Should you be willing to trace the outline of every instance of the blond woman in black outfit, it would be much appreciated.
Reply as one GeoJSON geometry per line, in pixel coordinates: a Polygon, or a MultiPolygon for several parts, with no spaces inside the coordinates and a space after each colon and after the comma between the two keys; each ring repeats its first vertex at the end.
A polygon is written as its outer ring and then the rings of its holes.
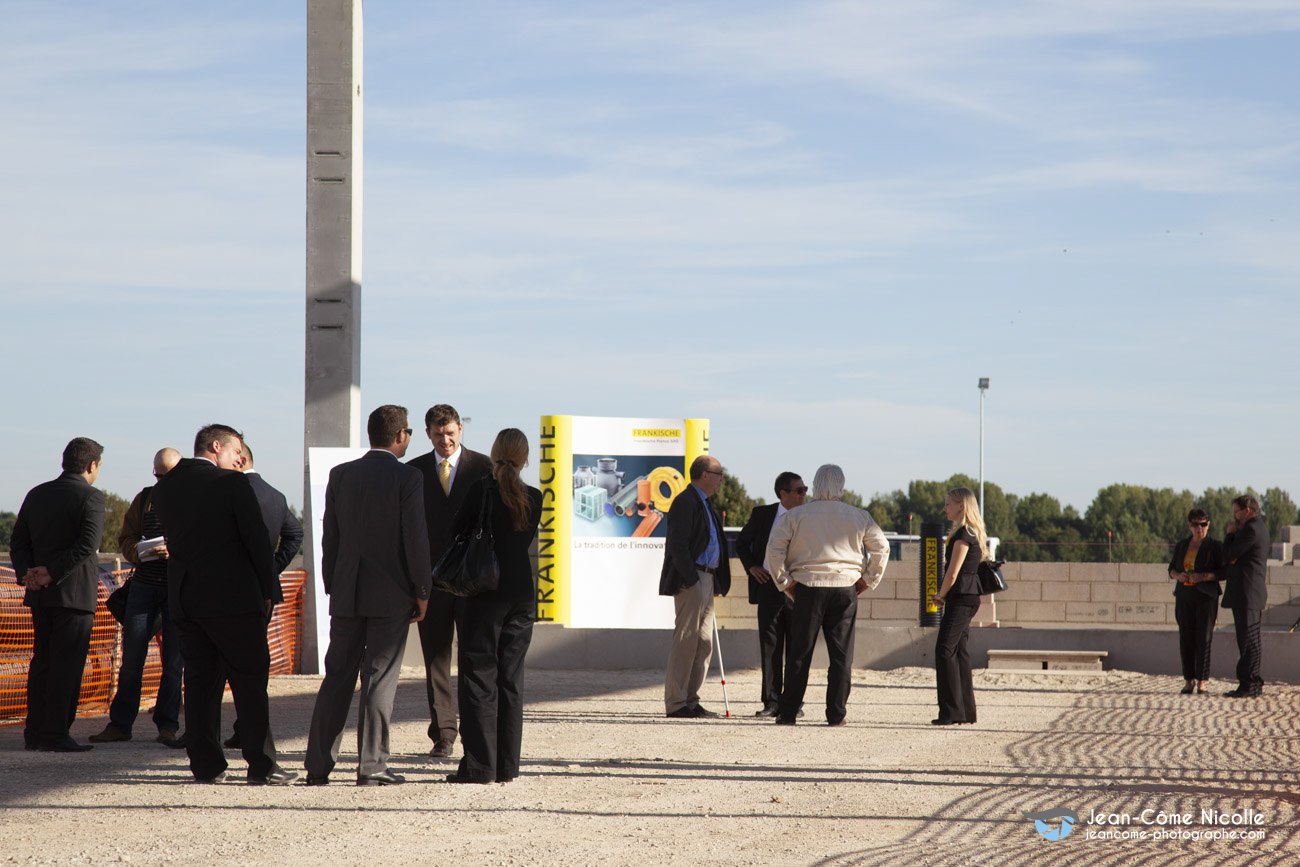
{"type": "Polygon", "coordinates": [[[935,658],[939,714],[932,725],[973,724],[976,720],[976,708],[968,646],[969,625],[980,605],[979,562],[985,558],[987,536],[975,494],[967,488],[957,488],[947,493],[944,506],[945,516],[955,524],[946,544],[946,570],[939,591],[932,598],[935,604],[944,608],[936,642],[935,658]]]}
{"type": "Polygon", "coordinates": [[[536,604],[535,576],[529,556],[529,547],[537,531],[541,513],[542,492],[522,483],[518,474],[528,461],[528,440],[523,432],[513,428],[500,431],[490,452],[494,472],[471,485],[453,523],[456,535],[476,523],[485,496],[489,499],[494,547],[500,566],[500,583],[496,591],[456,600],[455,620],[458,637],[458,694],[463,755],[457,772],[446,777],[450,783],[508,782],[518,777],[522,740],[524,660],[531,640],[536,604]]]}
{"type": "Polygon", "coordinates": [[[1210,666],[1212,637],[1217,617],[1221,589],[1218,580],[1193,581],[1193,575],[1199,573],[1212,579],[1213,573],[1223,562],[1223,544],[1208,536],[1209,516],[1203,509],[1190,510],[1188,517],[1190,536],[1177,543],[1169,567],[1170,578],[1178,582],[1174,589],[1176,619],[1179,629],[1181,663],[1185,683],[1181,694],[1205,694],[1210,666]]]}

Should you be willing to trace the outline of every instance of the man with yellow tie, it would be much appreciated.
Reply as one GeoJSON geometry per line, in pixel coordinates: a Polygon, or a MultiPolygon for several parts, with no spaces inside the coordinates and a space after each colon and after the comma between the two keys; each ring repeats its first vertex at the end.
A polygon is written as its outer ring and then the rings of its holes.
{"type": "MultiPolygon", "coordinates": [[[[461,446],[462,424],[456,408],[440,403],[430,408],[425,415],[426,432],[433,446],[432,451],[412,459],[408,464],[423,473],[425,507],[431,562],[436,564],[453,541],[452,522],[465,497],[466,491],[480,478],[491,473],[492,464],[488,456],[461,446]]],[[[427,696],[431,721],[427,733],[434,745],[429,754],[436,758],[451,758],[458,731],[450,673],[454,627],[454,596],[434,589],[430,596],[427,612],[418,627],[426,673],[427,696]]]]}

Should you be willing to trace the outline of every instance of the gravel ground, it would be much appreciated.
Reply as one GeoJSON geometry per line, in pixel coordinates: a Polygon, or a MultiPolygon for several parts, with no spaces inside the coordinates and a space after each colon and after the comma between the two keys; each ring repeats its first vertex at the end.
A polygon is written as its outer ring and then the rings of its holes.
{"type": "MultiPolygon", "coordinates": [[[[358,864],[383,860],[409,864],[511,865],[628,864],[825,865],[962,864],[1300,864],[1298,687],[1270,683],[1263,699],[1238,701],[1212,696],[1179,696],[1180,679],[1120,672],[1069,676],[976,672],[980,719],[976,726],[937,727],[931,670],[856,671],[846,728],[821,725],[825,672],[809,686],[807,719],[792,729],[755,719],[758,671],[730,672],[731,720],[665,720],[658,671],[529,671],[523,777],[508,785],[456,786],[442,782],[456,764],[428,759],[421,673],[404,670],[395,717],[392,768],[409,776],[406,786],[361,789],[352,784],[355,739],[345,734],[343,758],[329,787],[251,787],[237,781],[211,787],[191,784],[184,754],[155,744],[146,714],[136,723],[137,740],[76,755],[24,752],[19,725],[0,728],[0,862],[32,864],[358,864]],[[1142,823],[1146,815],[1191,814],[1191,823],[1171,830],[1204,833],[1220,826],[1201,824],[1202,811],[1262,815],[1262,839],[1153,839],[1172,826],[1142,823]],[[1082,823],[1063,841],[1044,840],[1021,812],[1074,809],[1082,823]],[[1128,815],[1132,824],[1102,827],[1085,824],[1093,813],[1128,815]],[[1147,835],[1145,839],[1089,839],[1097,831],[1147,835]]],[[[300,771],[317,676],[293,676],[272,680],[272,717],[285,767],[300,771]]],[[[101,717],[77,720],[73,734],[81,741],[104,726],[101,717]]],[[[724,710],[716,677],[705,688],[705,706],[724,710]]],[[[231,751],[232,778],[244,774],[243,759],[231,751]]]]}

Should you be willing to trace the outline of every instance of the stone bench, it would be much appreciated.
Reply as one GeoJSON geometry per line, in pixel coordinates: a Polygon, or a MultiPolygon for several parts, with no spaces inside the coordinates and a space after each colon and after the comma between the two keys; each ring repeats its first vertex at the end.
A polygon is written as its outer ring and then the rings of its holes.
{"type": "Polygon", "coordinates": [[[988,670],[1026,671],[1103,671],[1103,661],[1109,654],[1104,651],[1070,650],[1011,650],[989,649],[988,670]]]}

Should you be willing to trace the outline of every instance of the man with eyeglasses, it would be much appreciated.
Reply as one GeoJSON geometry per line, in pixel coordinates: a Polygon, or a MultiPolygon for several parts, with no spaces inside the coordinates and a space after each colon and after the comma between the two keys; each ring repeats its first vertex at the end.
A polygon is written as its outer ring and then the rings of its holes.
{"type": "Polygon", "coordinates": [[[778,502],[755,507],[737,540],[737,554],[748,576],[749,603],[757,605],[757,613],[762,675],[761,697],[762,707],[755,715],[761,717],[776,717],[784,679],[784,654],[788,636],[793,600],[774,586],[766,560],[766,551],[772,527],[786,512],[803,504],[808,490],[801,477],[792,472],[782,472],[776,479],[774,487],[778,502]]]}
{"type": "Polygon", "coordinates": [[[308,785],[325,785],[338,760],[342,735],[359,676],[361,682],[357,731],[358,753],[357,786],[401,785],[406,778],[389,770],[390,719],[410,625],[424,618],[430,594],[431,572],[424,516],[423,480],[419,471],[400,461],[412,442],[406,407],[385,404],[372,412],[366,426],[371,449],[361,458],[336,466],[329,474],[323,518],[321,576],[329,600],[330,632],[324,675],[313,709],[305,759],[308,785]]]}
{"type": "Polygon", "coordinates": [[[1257,697],[1262,694],[1261,658],[1262,647],[1261,630],[1262,614],[1267,602],[1267,562],[1271,548],[1269,533],[1261,514],[1257,498],[1243,494],[1232,501],[1235,530],[1230,531],[1225,538],[1223,556],[1226,564],[1203,576],[1203,580],[1224,579],[1225,585],[1221,604],[1232,611],[1239,656],[1236,671],[1239,687],[1224,694],[1231,698],[1257,697]]]}
{"type": "Polygon", "coordinates": [[[712,651],[712,635],[715,597],[725,595],[730,590],[730,572],[722,521],[708,500],[719,490],[723,480],[723,468],[716,458],[704,454],[693,461],[689,471],[691,483],[673,499],[667,514],[665,552],[659,595],[674,597],[675,625],[665,679],[665,698],[666,716],[672,718],[715,718],[717,714],[702,707],[699,702],[699,693],[712,651]]]}
{"type": "MultiPolygon", "coordinates": [[[[177,634],[170,613],[167,596],[168,551],[165,539],[141,552],[139,543],[163,537],[162,526],[152,500],[154,485],[149,485],[136,495],[124,516],[118,542],[123,557],[135,567],[128,584],[126,609],[122,621],[122,654],[116,691],[110,706],[109,721],[103,730],[88,739],[93,743],[131,741],[133,725],[139,712],[143,672],[151,639],[161,629],[162,641],[160,649],[161,673],[152,719],[157,729],[156,741],[167,745],[176,742],[179,725],[183,663],[177,634]]],[[[153,477],[159,481],[182,460],[182,454],[174,448],[167,447],[158,451],[153,458],[153,477]]]]}

